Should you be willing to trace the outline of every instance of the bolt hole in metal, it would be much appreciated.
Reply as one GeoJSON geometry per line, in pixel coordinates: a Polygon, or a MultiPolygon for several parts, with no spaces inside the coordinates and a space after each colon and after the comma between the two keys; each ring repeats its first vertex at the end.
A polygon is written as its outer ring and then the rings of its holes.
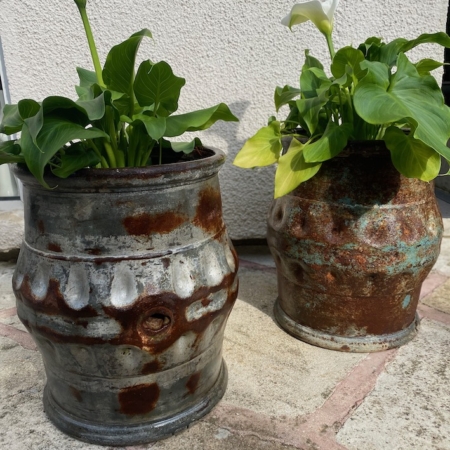
{"type": "Polygon", "coordinates": [[[172,316],[165,312],[154,312],[146,318],[141,326],[150,334],[157,334],[167,330],[170,326],[172,322],[172,316]]]}

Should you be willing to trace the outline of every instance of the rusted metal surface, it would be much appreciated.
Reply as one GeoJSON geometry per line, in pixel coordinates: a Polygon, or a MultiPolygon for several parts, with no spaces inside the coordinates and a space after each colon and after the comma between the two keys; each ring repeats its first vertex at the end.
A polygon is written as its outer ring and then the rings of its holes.
{"type": "Polygon", "coordinates": [[[224,160],[223,154],[217,150],[215,155],[198,161],[155,168],[83,171],[66,180],[50,179],[48,183],[59,186],[54,190],[43,190],[28,173],[16,168],[16,173],[24,183],[25,221],[25,237],[13,281],[19,317],[33,336],[43,356],[47,375],[44,403],[47,414],[60,429],[82,440],[107,445],[130,445],[157,440],[172,434],[207,413],[222,398],[227,382],[226,369],[222,357],[222,342],[226,322],[237,296],[237,257],[223,224],[218,171],[224,160]]]}
{"type": "Polygon", "coordinates": [[[393,168],[389,153],[382,144],[374,142],[371,147],[363,149],[356,144],[338,157],[324,163],[318,174],[291,193],[273,202],[268,221],[268,242],[277,265],[279,297],[275,311],[277,319],[287,331],[299,338],[320,346],[345,351],[377,351],[401,345],[412,338],[416,331],[416,312],[421,286],[438,257],[443,229],[442,220],[435,197],[433,184],[403,177],[393,168]]]}

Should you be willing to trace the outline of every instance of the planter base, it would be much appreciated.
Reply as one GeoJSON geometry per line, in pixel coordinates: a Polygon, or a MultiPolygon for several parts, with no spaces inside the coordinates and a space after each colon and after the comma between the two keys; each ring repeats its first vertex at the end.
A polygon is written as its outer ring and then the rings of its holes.
{"type": "Polygon", "coordinates": [[[413,322],[407,328],[396,333],[376,336],[372,335],[361,337],[345,337],[324,333],[305,326],[303,326],[291,319],[282,309],[277,298],[274,309],[275,318],[278,323],[283,329],[296,338],[313,345],[332,350],[361,353],[382,351],[398,347],[405,344],[411,340],[416,336],[420,320],[417,314],[413,322]]]}
{"type": "Polygon", "coordinates": [[[143,444],[167,438],[184,429],[188,428],[191,423],[201,418],[211,411],[224,395],[228,380],[228,374],[225,362],[223,361],[217,382],[204,398],[194,406],[175,415],[161,420],[125,426],[117,425],[101,425],[81,420],[66,412],[53,399],[46,386],[44,393],[44,410],[55,426],[65,433],[77,439],[93,444],[115,446],[126,446],[143,444]]]}

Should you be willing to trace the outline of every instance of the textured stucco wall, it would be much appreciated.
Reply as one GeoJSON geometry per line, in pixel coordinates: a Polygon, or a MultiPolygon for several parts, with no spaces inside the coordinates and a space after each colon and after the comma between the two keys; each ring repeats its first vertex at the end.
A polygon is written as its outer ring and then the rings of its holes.
{"type": "MultiPolygon", "coordinates": [[[[247,172],[232,166],[231,162],[245,140],[256,132],[274,112],[272,99],[275,86],[287,84],[296,85],[303,58],[303,49],[308,48],[324,62],[327,58],[326,42],[310,23],[296,28],[293,34],[278,22],[294,5],[294,0],[207,0],[88,0],[89,14],[102,61],[110,47],[146,26],[153,32],[154,42],[148,41],[142,47],[139,59],[168,60],[176,74],[187,79],[180,104],[182,110],[204,108],[225,100],[241,119],[240,123],[219,124],[201,136],[204,143],[224,150],[230,155],[221,175],[225,217],[231,236],[236,239],[265,237],[266,216],[273,192],[273,167],[247,172]]],[[[70,0],[0,0],[0,34],[3,41],[7,73],[13,103],[25,97],[39,99],[51,94],[75,97],[73,87],[77,81],[75,66],[91,68],[89,54],[75,4],[70,0]]],[[[413,38],[424,32],[444,31],[448,0],[412,0],[406,3],[395,0],[342,0],[337,13],[335,31],[335,48],[358,43],[375,34],[388,40],[398,37],[413,38]]],[[[444,52],[437,46],[428,46],[414,52],[415,57],[432,57],[442,61],[444,52]]]]}

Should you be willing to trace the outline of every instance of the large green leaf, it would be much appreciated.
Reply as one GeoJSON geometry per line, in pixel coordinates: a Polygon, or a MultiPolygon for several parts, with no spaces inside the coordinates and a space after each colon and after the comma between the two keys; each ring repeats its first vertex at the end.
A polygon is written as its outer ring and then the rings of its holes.
{"type": "Polygon", "coordinates": [[[29,130],[29,126],[26,121],[23,125],[21,134],[20,143],[22,150],[27,166],[30,171],[41,184],[45,187],[50,188],[43,178],[44,168],[53,155],[47,157],[37,146],[34,142],[29,130]]]}
{"type": "Polygon", "coordinates": [[[438,176],[441,164],[441,159],[438,153],[418,139],[415,139],[412,134],[407,135],[403,131],[396,127],[390,127],[385,131],[384,140],[391,153],[391,158],[394,165],[398,171],[407,177],[420,179],[424,181],[429,181],[438,176]]]}
{"type": "Polygon", "coordinates": [[[141,42],[144,37],[152,37],[151,33],[148,29],[144,29],[132,35],[132,36],[125,41],[113,47],[110,51],[107,56],[102,75],[108,89],[119,92],[126,93],[131,99],[133,96],[134,69],[136,56],[138,50],[141,42]]]}
{"type": "Polygon", "coordinates": [[[157,117],[149,116],[145,114],[138,114],[134,115],[132,121],[128,118],[122,116],[121,119],[122,121],[130,123],[132,126],[136,126],[139,122],[143,124],[149,136],[156,141],[160,139],[165,135],[166,127],[166,117],[157,117]]]}
{"type": "Polygon", "coordinates": [[[76,69],[79,77],[80,83],[80,87],[89,88],[94,84],[98,84],[96,73],[93,71],[81,68],[82,67],[77,67],[76,69]]]}
{"type": "Polygon", "coordinates": [[[330,87],[332,82],[328,78],[323,70],[316,67],[312,67],[302,71],[300,78],[300,83],[302,95],[302,98],[312,98],[317,96],[319,90],[324,90],[330,87]]]}
{"type": "Polygon", "coordinates": [[[267,126],[260,129],[254,136],[247,140],[243,147],[237,155],[233,163],[236,166],[244,168],[250,168],[266,166],[270,165],[278,161],[282,150],[281,135],[280,122],[274,121],[267,126]]]}
{"type": "Polygon", "coordinates": [[[434,43],[440,45],[444,47],[450,47],[450,37],[446,33],[442,32],[435,33],[429,34],[428,33],[420,35],[418,38],[408,41],[401,47],[401,52],[405,53],[419,45],[427,43],[434,43]]]}
{"type": "Polygon", "coordinates": [[[303,152],[304,146],[297,140],[293,138],[287,153],[279,158],[278,165],[275,177],[275,198],[278,198],[291,192],[303,182],[315,176],[321,167],[321,163],[308,163],[305,161],[303,152]]]}
{"type": "Polygon", "coordinates": [[[106,138],[110,138],[107,134],[101,130],[97,129],[93,127],[85,128],[77,124],[72,123],[67,120],[62,120],[58,117],[50,117],[44,117],[44,122],[39,134],[36,138],[36,142],[41,150],[45,153],[53,154],[64,145],[73,140],[91,139],[103,137],[106,138]]]}
{"type": "Polygon", "coordinates": [[[347,68],[350,67],[351,69],[351,74],[358,78],[359,78],[363,70],[360,65],[361,62],[364,61],[364,54],[359,50],[349,46],[340,49],[336,54],[334,58],[331,66],[331,70],[334,77],[338,79],[342,77],[348,73],[347,68]]]}
{"type": "MultiPolygon", "coordinates": [[[[105,90],[105,104],[108,104],[107,96],[110,95],[109,104],[118,112],[119,116],[126,115],[130,113],[130,104],[131,100],[129,96],[126,94],[114,91],[105,90]]],[[[134,112],[137,113],[138,108],[136,103],[135,105],[134,112]]]]}
{"type": "Polygon", "coordinates": [[[420,76],[421,75],[429,75],[431,71],[443,66],[444,64],[435,60],[426,58],[421,60],[415,64],[415,66],[420,76]]]}
{"type": "Polygon", "coordinates": [[[19,109],[17,104],[11,105],[6,104],[3,109],[3,115],[2,122],[0,125],[0,133],[10,135],[21,131],[23,124],[24,120],[22,118],[20,114],[19,109]]]}
{"type": "Polygon", "coordinates": [[[26,120],[22,129],[21,142],[22,151],[28,167],[33,174],[44,186],[48,187],[43,178],[44,169],[52,157],[65,145],[73,140],[92,139],[101,137],[108,138],[107,134],[100,130],[92,127],[87,129],[80,125],[63,118],[50,116],[42,118],[40,114],[26,120]]]}
{"type": "Polygon", "coordinates": [[[295,133],[299,127],[307,132],[308,126],[304,120],[299,112],[296,102],[290,102],[289,105],[290,110],[288,115],[284,121],[283,120],[284,126],[284,130],[286,133],[290,132],[295,133]]]}
{"type": "Polygon", "coordinates": [[[104,93],[101,93],[99,96],[90,100],[82,100],[74,101],[66,97],[54,96],[47,97],[42,103],[43,115],[46,116],[59,110],[59,114],[63,115],[67,119],[69,118],[82,124],[87,125],[89,121],[98,120],[104,116],[105,110],[105,106],[104,93]]]}
{"type": "Polygon", "coordinates": [[[150,106],[154,105],[153,110],[156,114],[165,116],[169,115],[178,109],[178,102],[181,90],[185,83],[185,79],[174,75],[170,65],[164,61],[154,64],[149,61],[143,61],[139,67],[134,84],[134,92],[137,100],[140,106],[150,106]]]}
{"type": "Polygon", "coordinates": [[[92,71],[78,67],[76,68],[80,81],[80,85],[74,87],[78,95],[80,100],[86,100],[95,98],[94,91],[92,87],[98,83],[96,73],[92,71]]]}
{"type": "Polygon", "coordinates": [[[75,102],[77,106],[81,107],[85,111],[88,118],[92,121],[101,119],[105,113],[105,107],[104,92],[102,94],[95,98],[91,100],[79,100],[75,102]]]}
{"type": "Polygon", "coordinates": [[[376,37],[370,37],[362,44],[358,46],[358,49],[362,51],[364,55],[366,60],[373,61],[379,61],[379,57],[381,49],[385,45],[380,38],[376,37]]]}
{"type": "Polygon", "coordinates": [[[3,118],[0,127],[0,133],[10,135],[21,131],[24,120],[37,114],[40,109],[40,104],[33,100],[29,99],[23,99],[15,105],[5,105],[3,111],[3,118]]]}
{"type": "Polygon", "coordinates": [[[239,121],[232,113],[226,104],[221,103],[213,107],[188,113],[174,116],[168,117],[166,123],[166,130],[165,137],[172,137],[179,136],[187,131],[189,132],[203,130],[210,127],[219,120],[226,121],[239,121]]]}
{"type": "Polygon", "coordinates": [[[442,93],[433,76],[420,76],[413,64],[401,53],[398,59],[397,70],[390,81],[387,66],[383,64],[365,61],[361,64],[369,71],[356,87],[354,97],[354,104],[357,114],[368,123],[385,125],[399,122],[417,125],[414,136],[446,158],[450,160],[450,150],[447,146],[447,141],[450,136],[450,110],[444,104],[442,93]],[[383,66],[386,68],[384,72],[378,69],[383,66]]]}
{"type": "Polygon", "coordinates": [[[391,67],[396,63],[399,54],[403,46],[408,43],[408,40],[403,38],[397,38],[389,43],[384,45],[380,48],[379,57],[379,62],[386,64],[391,67]]]}
{"type": "Polygon", "coordinates": [[[394,65],[397,60],[398,55],[401,53],[405,53],[419,45],[427,43],[434,43],[446,47],[450,47],[450,38],[445,32],[437,32],[439,33],[427,34],[422,34],[417,39],[409,40],[402,38],[398,38],[382,47],[380,54],[380,61],[389,65],[390,66],[394,65]]]}
{"type": "Polygon", "coordinates": [[[287,104],[292,100],[300,95],[301,92],[300,89],[296,88],[287,85],[282,88],[280,87],[276,87],[274,95],[274,101],[277,113],[281,107],[287,104]]]}
{"type": "Polygon", "coordinates": [[[315,142],[305,145],[303,149],[303,154],[305,162],[310,163],[322,162],[330,159],[337,155],[346,147],[349,138],[352,132],[352,126],[348,123],[339,125],[330,121],[323,135],[315,142]]]}
{"type": "Polygon", "coordinates": [[[324,105],[326,105],[329,99],[327,92],[322,92],[319,96],[310,98],[303,98],[296,101],[296,104],[301,117],[305,122],[310,135],[312,135],[315,133],[319,123],[319,115],[324,105]]]}
{"type": "Polygon", "coordinates": [[[13,139],[8,141],[4,141],[0,142],[0,164],[9,163],[21,163],[25,162],[24,158],[21,154],[21,148],[13,139]]]}
{"type": "Polygon", "coordinates": [[[199,138],[194,138],[192,141],[188,142],[171,142],[171,146],[174,151],[177,152],[182,152],[186,154],[190,154],[195,148],[195,147],[199,147],[203,146],[199,138]]]}
{"type": "Polygon", "coordinates": [[[100,161],[98,156],[92,148],[87,148],[81,143],[71,145],[64,153],[61,157],[60,167],[52,169],[53,173],[60,178],[65,178],[80,169],[87,167],[95,167],[100,161]]]}
{"type": "Polygon", "coordinates": [[[306,49],[305,52],[305,62],[303,66],[302,70],[307,69],[314,67],[315,67],[322,70],[324,69],[324,67],[320,61],[314,57],[310,55],[309,50],[310,49],[306,49]]]}

